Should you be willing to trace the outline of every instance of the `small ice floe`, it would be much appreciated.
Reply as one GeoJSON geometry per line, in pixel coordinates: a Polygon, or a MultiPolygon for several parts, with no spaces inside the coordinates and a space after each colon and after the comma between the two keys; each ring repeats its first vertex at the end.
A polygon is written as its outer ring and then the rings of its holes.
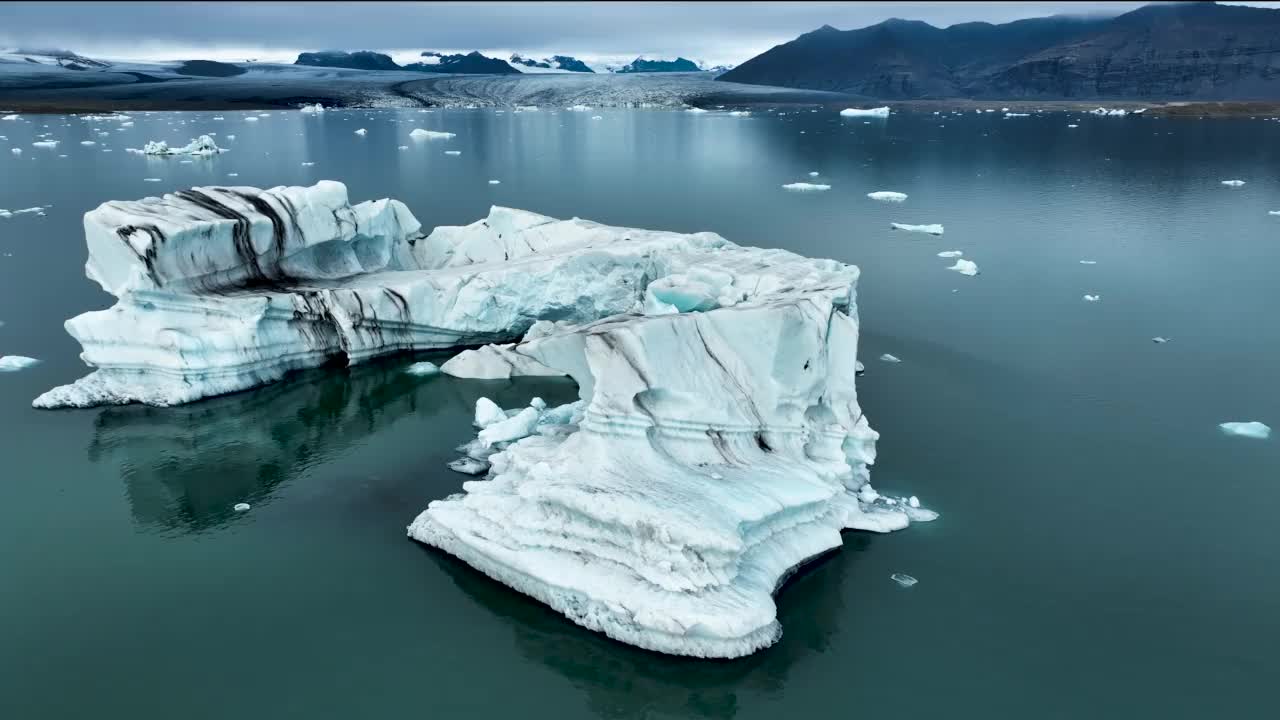
{"type": "Polygon", "coordinates": [[[8,218],[16,215],[27,214],[45,215],[43,207],[37,206],[12,211],[3,209],[0,209],[0,218],[8,218]]]}
{"type": "Polygon", "coordinates": [[[812,171],[807,174],[811,177],[817,177],[821,174],[820,173],[816,171],[812,171]]]}
{"type": "Polygon", "coordinates": [[[831,186],[827,184],[818,184],[802,182],[783,184],[782,188],[789,191],[804,192],[826,191],[831,189],[831,186]]]}
{"type": "Polygon", "coordinates": [[[979,271],[975,262],[961,258],[956,260],[955,264],[945,269],[954,271],[967,276],[975,276],[979,271]]]}
{"type": "Polygon", "coordinates": [[[416,139],[450,139],[456,137],[456,133],[426,130],[420,128],[416,128],[409,133],[411,138],[416,139]]]}
{"type": "Polygon", "coordinates": [[[1280,210],[1276,210],[1272,211],[1268,211],[1268,214],[1272,216],[1280,216],[1280,210]]]}
{"type": "Polygon", "coordinates": [[[937,257],[944,258],[954,258],[962,256],[964,252],[957,250],[952,250],[950,251],[944,251],[937,253],[937,257]]]}
{"type": "Polygon", "coordinates": [[[12,148],[11,150],[12,154],[18,155],[22,154],[22,149],[20,148],[12,148]]]}
{"type": "Polygon", "coordinates": [[[449,150],[444,151],[444,155],[457,156],[461,155],[461,151],[455,150],[449,150]]]}
{"type": "Polygon", "coordinates": [[[912,495],[908,499],[908,505],[913,508],[920,508],[920,503],[917,496],[912,495]]]}
{"type": "Polygon", "coordinates": [[[865,372],[865,368],[864,364],[860,361],[855,361],[855,373],[860,375],[865,372]]]}
{"type": "Polygon", "coordinates": [[[691,108],[686,108],[685,112],[694,113],[704,113],[708,112],[706,109],[694,107],[689,107],[691,108]]]}
{"type": "Polygon", "coordinates": [[[31,143],[33,147],[35,147],[51,149],[56,148],[60,141],[54,140],[42,140],[31,143]]]}
{"type": "Polygon", "coordinates": [[[409,147],[405,145],[400,145],[399,147],[398,145],[398,150],[404,151],[409,149],[409,147]]]}
{"type": "Polygon", "coordinates": [[[919,225],[896,223],[890,223],[892,229],[901,231],[922,233],[934,235],[940,235],[944,234],[944,227],[939,224],[931,224],[919,225]]]}
{"type": "Polygon", "coordinates": [[[496,185],[501,184],[501,181],[496,179],[492,179],[488,181],[489,186],[490,185],[496,185]]]}
{"type": "Polygon", "coordinates": [[[89,140],[84,140],[79,143],[83,146],[95,146],[97,142],[89,140]]]}
{"type": "Polygon", "coordinates": [[[1246,181],[1241,180],[1237,179],[1233,179],[1229,180],[1224,180],[1220,183],[1225,186],[1235,187],[1239,187],[1245,185],[1246,181]]]}
{"type": "Polygon", "coordinates": [[[243,512],[247,511],[252,507],[247,503],[242,502],[234,505],[233,510],[237,512],[243,512]]]}
{"type": "Polygon", "coordinates": [[[852,108],[847,108],[840,111],[840,117],[872,117],[887,118],[890,113],[890,108],[886,106],[868,109],[852,108]]]}
{"type": "Polygon", "coordinates": [[[163,180],[160,178],[144,178],[143,181],[146,182],[160,182],[163,180]]]}
{"type": "Polygon", "coordinates": [[[890,191],[876,191],[867,194],[867,197],[874,200],[885,202],[903,202],[909,197],[905,193],[890,191]]]}
{"type": "Polygon", "coordinates": [[[594,109],[590,106],[580,104],[576,104],[566,108],[567,110],[577,112],[586,112],[594,109]]]}
{"type": "Polygon", "coordinates": [[[249,116],[245,118],[245,121],[250,122],[257,122],[258,118],[254,116],[249,116]]]}
{"type": "Polygon", "coordinates": [[[481,397],[476,402],[476,406],[474,416],[474,425],[479,428],[484,429],[491,425],[505,420],[507,417],[504,411],[495,403],[491,400],[485,397],[481,397]]]}
{"type": "Polygon", "coordinates": [[[1030,115],[1027,113],[1006,112],[1005,115],[1006,118],[1023,117],[1027,117],[1030,115]]]}
{"type": "Polygon", "coordinates": [[[1098,261],[1094,260],[1081,260],[1080,259],[1079,264],[1086,265],[1096,265],[1098,261]]]}
{"type": "Polygon", "coordinates": [[[364,128],[360,128],[356,130],[355,129],[354,134],[361,136],[363,136],[367,135],[367,130],[364,128]]]}
{"type": "Polygon", "coordinates": [[[1159,344],[1163,344],[1168,343],[1169,339],[1161,336],[1157,336],[1152,338],[1153,343],[1159,344]]]}
{"type": "Polygon", "coordinates": [[[38,364],[40,361],[36,359],[28,357],[15,355],[0,356],[0,372],[14,372],[28,368],[38,364]]]}
{"type": "Polygon", "coordinates": [[[1098,302],[1100,299],[1100,295],[1085,294],[1082,299],[1087,302],[1098,302]]]}
{"type": "Polygon", "coordinates": [[[899,363],[901,362],[900,358],[888,353],[884,353],[878,358],[882,361],[892,363],[899,363]]]}
{"type": "Polygon", "coordinates": [[[890,577],[895,583],[904,588],[912,587],[918,583],[917,579],[909,575],[902,573],[893,573],[890,577]]]}
{"type": "Polygon", "coordinates": [[[21,117],[17,114],[8,114],[0,118],[0,120],[15,121],[21,117]]]}
{"type": "Polygon", "coordinates": [[[451,461],[447,465],[450,469],[463,474],[476,476],[486,473],[490,467],[490,463],[485,460],[474,458],[468,456],[451,461]]]}
{"type": "Polygon", "coordinates": [[[1070,128],[1078,128],[1078,124],[1068,124],[1067,127],[1070,128]]]}
{"type": "Polygon", "coordinates": [[[599,115],[598,115],[591,116],[590,120],[602,120],[603,118],[604,117],[599,115]]]}
{"type": "Polygon", "coordinates": [[[730,116],[739,117],[745,117],[750,115],[750,111],[731,111],[727,114],[730,116]]]}
{"type": "Polygon", "coordinates": [[[439,374],[440,370],[438,366],[430,362],[424,361],[414,363],[405,369],[405,373],[417,376],[430,376],[439,374]]]}
{"type": "Polygon", "coordinates": [[[1268,439],[1272,429],[1266,424],[1256,421],[1250,421],[1248,422],[1224,422],[1219,425],[1222,432],[1230,436],[1236,436],[1257,439],[1268,439]]]}
{"type": "Polygon", "coordinates": [[[211,118],[215,121],[220,121],[224,120],[224,116],[215,116],[211,118]]]}
{"type": "MultiPolygon", "coordinates": [[[[140,152],[145,155],[183,155],[202,156],[215,155],[226,151],[225,149],[218,147],[212,137],[206,134],[190,140],[187,145],[179,147],[170,147],[166,141],[151,141],[146,143],[140,152]]],[[[131,148],[129,152],[139,152],[131,148]]]]}
{"type": "Polygon", "coordinates": [[[318,103],[311,105],[301,105],[300,112],[312,114],[325,112],[325,109],[322,104],[318,103]]]}

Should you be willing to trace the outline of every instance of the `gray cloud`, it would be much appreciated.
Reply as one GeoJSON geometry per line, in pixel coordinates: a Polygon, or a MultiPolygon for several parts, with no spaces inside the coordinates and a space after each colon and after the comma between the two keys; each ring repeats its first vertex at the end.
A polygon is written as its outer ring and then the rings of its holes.
{"type": "MultiPolygon", "coordinates": [[[[315,49],[497,49],[590,56],[682,55],[714,62],[737,62],[826,23],[847,30],[893,17],[923,20],[939,26],[975,20],[998,22],[1062,13],[1121,13],[1145,4],[1137,2],[1061,2],[835,3],[831,2],[659,3],[264,3],[34,3],[0,2],[0,44],[11,46],[62,46],[87,54],[176,58],[259,50],[282,54],[315,49]]],[[[1278,6],[1276,2],[1246,4],[1278,6]]]]}

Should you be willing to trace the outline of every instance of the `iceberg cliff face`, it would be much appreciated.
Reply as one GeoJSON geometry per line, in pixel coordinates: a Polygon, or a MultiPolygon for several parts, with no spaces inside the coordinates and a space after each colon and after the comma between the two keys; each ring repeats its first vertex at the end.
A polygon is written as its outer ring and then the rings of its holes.
{"type": "Polygon", "coordinates": [[[539,323],[518,343],[465,352],[444,366],[445,373],[481,377],[495,364],[506,374],[562,372],[576,379],[581,401],[554,409],[535,403],[506,415],[483,400],[476,412],[481,431],[454,469],[488,476],[464,483],[464,493],[432,503],[409,527],[409,536],[455,555],[490,576],[549,605],[575,622],[624,642],[662,652],[703,657],[738,657],[770,645],[781,636],[772,593],[803,562],[841,545],[841,529],[889,531],[936,516],[930,511],[879,495],[868,483],[877,437],[858,405],[855,383],[858,330],[854,290],[859,270],[851,265],[726,244],[711,248],[689,248],[668,257],[669,273],[649,284],[636,310],[582,325],[539,323]]]}

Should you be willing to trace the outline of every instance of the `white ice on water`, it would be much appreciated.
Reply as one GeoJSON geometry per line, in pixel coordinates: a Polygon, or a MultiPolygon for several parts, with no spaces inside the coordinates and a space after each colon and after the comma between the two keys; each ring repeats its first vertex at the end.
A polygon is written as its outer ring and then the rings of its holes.
{"type": "Polygon", "coordinates": [[[882,361],[892,363],[899,363],[901,362],[900,358],[888,353],[884,353],[878,358],[882,361]]]}
{"type": "Polygon", "coordinates": [[[890,108],[886,106],[866,109],[852,108],[847,108],[840,111],[840,116],[845,117],[870,117],[887,118],[890,113],[890,108]]]}
{"type": "Polygon", "coordinates": [[[428,376],[435,375],[440,373],[440,368],[432,362],[423,361],[415,363],[406,368],[405,372],[412,375],[421,376],[428,376]]]}
{"type": "Polygon", "coordinates": [[[1100,295],[1086,294],[1083,296],[1083,300],[1087,302],[1098,302],[1100,299],[1100,295]]]}
{"type": "Polygon", "coordinates": [[[355,129],[354,134],[362,136],[367,135],[367,130],[364,128],[360,128],[356,130],[355,129]]]}
{"type": "Polygon", "coordinates": [[[889,577],[901,587],[908,588],[917,584],[918,580],[912,576],[902,573],[894,573],[889,577]]]}
{"type": "Polygon", "coordinates": [[[141,150],[130,148],[129,151],[146,155],[180,155],[205,156],[219,154],[227,150],[219,147],[210,135],[205,134],[194,139],[184,146],[171,148],[165,141],[148,141],[141,150]]]}
{"type": "Polygon", "coordinates": [[[886,202],[903,202],[908,198],[908,194],[892,191],[876,191],[867,194],[867,197],[874,200],[886,202]]]}
{"type": "Polygon", "coordinates": [[[1238,179],[1222,180],[1221,184],[1225,186],[1236,187],[1242,186],[1246,184],[1246,181],[1240,180],[1238,179]]]}
{"type": "Polygon", "coordinates": [[[40,361],[34,358],[17,355],[4,355],[0,357],[0,372],[14,372],[28,368],[37,365],[40,361]]]}
{"type": "Polygon", "coordinates": [[[826,191],[831,189],[830,184],[818,184],[803,182],[796,182],[782,185],[783,189],[791,191],[805,192],[826,191]]]}
{"type": "Polygon", "coordinates": [[[426,130],[420,128],[416,128],[409,133],[411,138],[416,139],[450,139],[456,137],[456,133],[426,130]]]}
{"type": "Polygon", "coordinates": [[[301,112],[311,114],[322,113],[326,110],[320,102],[312,105],[303,105],[299,108],[301,112]]]}
{"type": "Polygon", "coordinates": [[[950,251],[944,251],[937,253],[937,257],[944,258],[954,258],[962,256],[964,252],[957,250],[952,250],[950,251]]]}
{"type": "Polygon", "coordinates": [[[1219,425],[1220,429],[1227,435],[1244,437],[1255,439],[1268,439],[1272,429],[1266,424],[1256,421],[1249,421],[1247,422],[1224,422],[1219,425]]]}
{"type": "Polygon", "coordinates": [[[979,272],[978,267],[975,262],[962,258],[958,258],[954,264],[946,269],[954,271],[967,276],[975,276],[979,272]]]}
{"type": "Polygon", "coordinates": [[[920,225],[897,223],[890,223],[891,228],[895,230],[928,234],[935,235],[940,235],[944,234],[944,227],[939,224],[926,224],[920,225]]]}

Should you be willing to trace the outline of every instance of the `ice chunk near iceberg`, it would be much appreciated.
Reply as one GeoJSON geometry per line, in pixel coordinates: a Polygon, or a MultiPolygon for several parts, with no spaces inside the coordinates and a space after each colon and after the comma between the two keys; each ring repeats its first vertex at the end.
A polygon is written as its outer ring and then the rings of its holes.
{"type": "Polygon", "coordinates": [[[143,181],[146,182],[160,182],[163,180],[160,178],[144,178],[143,181]]]}
{"type": "Polygon", "coordinates": [[[40,361],[34,358],[17,355],[5,355],[0,357],[0,372],[14,372],[37,365],[40,361]]]}
{"type": "Polygon", "coordinates": [[[409,133],[410,137],[417,140],[432,139],[450,139],[456,137],[456,133],[426,130],[420,128],[416,128],[409,133]]]}
{"type": "Polygon", "coordinates": [[[945,251],[937,253],[937,257],[944,258],[954,258],[962,256],[964,252],[957,250],[952,250],[950,251],[945,251]]]}
{"type": "Polygon", "coordinates": [[[1219,427],[1226,435],[1251,438],[1256,439],[1268,439],[1272,428],[1265,424],[1257,421],[1250,421],[1248,422],[1228,422],[1220,423],[1219,427]]]}
{"type": "Polygon", "coordinates": [[[889,577],[901,587],[906,588],[912,587],[918,583],[917,579],[909,575],[901,573],[894,573],[889,577]]]}
{"type": "Polygon", "coordinates": [[[475,476],[485,474],[489,469],[491,464],[487,461],[470,457],[461,457],[450,462],[446,465],[450,469],[463,474],[475,476]]]}
{"type": "Polygon", "coordinates": [[[1097,302],[1100,300],[1100,296],[1098,295],[1085,294],[1082,299],[1087,302],[1097,302]]]}
{"type": "Polygon", "coordinates": [[[406,368],[405,372],[412,375],[419,376],[432,376],[440,373],[440,368],[431,362],[424,361],[415,363],[406,368]]]}
{"type": "Polygon", "coordinates": [[[940,235],[944,234],[944,229],[942,225],[938,224],[931,224],[919,225],[896,223],[890,223],[892,229],[901,231],[922,233],[934,235],[940,235]]]}
{"type": "Polygon", "coordinates": [[[506,379],[523,376],[564,376],[564,372],[549,368],[535,359],[522,355],[515,351],[515,345],[488,345],[475,349],[463,351],[446,362],[441,368],[442,373],[455,377],[471,379],[506,379]]]}
{"type": "Polygon", "coordinates": [[[802,182],[794,182],[796,183],[783,184],[782,188],[789,191],[804,192],[826,191],[831,189],[830,184],[817,184],[802,182]]]}
{"type": "Polygon", "coordinates": [[[234,505],[233,510],[237,512],[244,512],[250,510],[251,508],[250,504],[242,502],[234,505]]]}
{"type": "Polygon", "coordinates": [[[478,428],[483,429],[498,422],[504,421],[507,417],[506,413],[495,403],[486,397],[482,397],[477,400],[474,416],[474,425],[478,428]]]}
{"type": "Polygon", "coordinates": [[[530,406],[511,416],[487,426],[478,433],[478,438],[483,447],[491,447],[499,443],[507,443],[528,437],[533,434],[541,415],[541,410],[534,406],[530,406]]]}
{"type": "Polygon", "coordinates": [[[1078,124],[1069,124],[1068,123],[1067,128],[1078,128],[1078,124]]]}
{"type": "Polygon", "coordinates": [[[305,104],[300,107],[300,111],[303,113],[313,114],[326,112],[322,104],[317,103],[312,105],[307,105],[305,104]]]}
{"type": "Polygon", "coordinates": [[[41,141],[36,141],[32,143],[33,147],[45,148],[49,149],[56,148],[60,141],[54,140],[43,140],[41,141]]]}
{"type": "Polygon", "coordinates": [[[443,152],[446,155],[453,156],[457,156],[461,155],[461,151],[455,150],[447,150],[443,152]]]}
{"type": "Polygon", "coordinates": [[[1224,180],[1220,183],[1225,186],[1236,187],[1242,186],[1246,184],[1246,181],[1241,180],[1237,179],[1233,179],[1229,180],[1224,180]]]}
{"type": "Polygon", "coordinates": [[[361,136],[363,136],[367,135],[367,130],[364,128],[360,128],[356,130],[355,129],[354,134],[361,136]]]}
{"type": "Polygon", "coordinates": [[[0,120],[11,121],[16,121],[21,117],[17,114],[8,114],[0,118],[0,120]]]}
{"type": "Polygon", "coordinates": [[[876,191],[867,194],[867,197],[874,200],[886,202],[903,202],[909,197],[905,193],[890,191],[876,191]]]}
{"type": "Polygon", "coordinates": [[[884,353],[878,358],[882,361],[892,363],[899,363],[901,362],[900,358],[888,353],[884,353]]]}
{"type": "Polygon", "coordinates": [[[840,111],[840,117],[872,117],[887,118],[890,113],[890,108],[886,106],[867,109],[851,108],[847,108],[840,111]]]}
{"type": "Polygon", "coordinates": [[[967,276],[975,276],[979,272],[978,267],[975,262],[961,258],[956,260],[955,264],[946,268],[967,276]]]}

